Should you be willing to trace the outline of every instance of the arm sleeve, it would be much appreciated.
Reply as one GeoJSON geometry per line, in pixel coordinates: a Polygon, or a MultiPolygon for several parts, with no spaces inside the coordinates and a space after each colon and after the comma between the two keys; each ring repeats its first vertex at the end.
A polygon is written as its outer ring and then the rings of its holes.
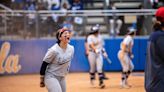
{"type": "Polygon", "coordinates": [[[48,63],[44,61],[43,62],[41,66],[40,73],[40,75],[45,75],[45,73],[47,66],[49,63],[48,63]]]}

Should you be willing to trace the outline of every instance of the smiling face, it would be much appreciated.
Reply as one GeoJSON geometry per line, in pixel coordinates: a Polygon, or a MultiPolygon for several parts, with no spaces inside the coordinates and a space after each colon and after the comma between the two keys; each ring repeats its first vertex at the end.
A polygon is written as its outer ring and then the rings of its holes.
{"type": "Polygon", "coordinates": [[[71,34],[72,33],[68,31],[64,31],[59,38],[60,42],[61,42],[66,44],[70,42],[71,34]]]}

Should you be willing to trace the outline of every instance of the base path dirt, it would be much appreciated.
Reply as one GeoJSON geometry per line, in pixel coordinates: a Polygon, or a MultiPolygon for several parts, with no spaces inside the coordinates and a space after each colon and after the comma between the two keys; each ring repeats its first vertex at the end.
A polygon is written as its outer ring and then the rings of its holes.
{"type": "MultiPolygon", "coordinates": [[[[109,79],[105,81],[105,83],[106,87],[104,89],[100,89],[98,85],[98,75],[96,75],[96,78],[95,85],[93,86],[90,84],[89,75],[88,73],[69,73],[66,78],[67,86],[67,92],[145,92],[144,87],[144,73],[139,72],[141,73],[136,72],[132,73],[128,80],[129,84],[133,85],[132,86],[131,88],[127,89],[122,89],[120,86],[121,76],[121,72],[110,72],[106,73],[106,75],[109,79]]],[[[40,78],[39,74],[30,74],[26,75],[14,75],[0,76],[0,92],[48,92],[46,88],[40,88],[39,85],[40,78]]]]}

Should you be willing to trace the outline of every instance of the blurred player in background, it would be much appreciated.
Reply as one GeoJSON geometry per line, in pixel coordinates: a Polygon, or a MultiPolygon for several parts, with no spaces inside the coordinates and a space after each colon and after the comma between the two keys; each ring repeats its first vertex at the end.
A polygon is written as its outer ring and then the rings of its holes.
{"type": "Polygon", "coordinates": [[[135,36],[136,30],[134,28],[130,28],[128,33],[123,40],[120,45],[121,48],[120,49],[118,53],[118,58],[120,61],[122,68],[122,76],[121,81],[122,79],[121,83],[121,87],[124,88],[130,88],[130,84],[129,86],[127,80],[129,76],[134,68],[134,66],[132,62],[132,60],[134,57],[133,52],[132,54],[133,43],[134,45],[133,37],[135,36]]]}
{"type": "Polygon", "coordinates": [[[46,86],[46,87],[48,90],[48,92],[66,92],[66,86],[65,77],[69,70],[70,64],[74,54],[74,47],[69,44],[70,39],[71,35],[71,31],[65,28],[61,28],[63,29],[59,29],[56,35],[57,41],[57,43],[55,44],[49,49],[48,50],[44,58],[43,57],[43,62],[40,71],[41,79],[40,83],[40,87],[42,87],[46,86]]]}
{"type": "MultiPolygon", "coordinates": [[[[88,37],[90,34],[89,32],[86,36],[84,44],[85,46],[85,55],[88,60],[89,49],[89,46],[87,41],[88,37]]],[[[104,80],[108,80],[108,76],[107,78],[104,72],[103,73],[103,78],[104,80]]],[[[98,27],[98,24],[97,25],[98,27]]]]}
{"type": "Polygon", "coordinates": [[[103,83],[104,78],[103,67],[103,59],[102,54],[104,57],[108,57],[108,56],[104,48],[103,49],[104,42],[99,33],[100,26],[98,25],[96,25],[92,27],[91,30],[91,31],[87,38],[87,43],[84,45],[87,45],[86,48],[88,51],[85,52],[88,54],[88,58],[90,66],[90,76],[91,84],[94,85],[95,77],[96,70],[97,70],[99,77],[99,84],[100,88],[104,88],[105,86],[104,81],[103,83]]]}
{"type": "Polygon", "coordinates": [[[145,70],[145,86],[146,92],[164,92],[164,7],[162,7],[158,9],[155,15],[157,20],[154,26],[154,31],[150,36],[149,40],[148,41],[147,56],[147,60],[145,70]]]}
{"type": "MultiPolygon", "coordinates": [[[[121,16],[116,16],[115,13],[111,13],[114,15],[112,16],[107,17],[109,18],[110,30],[109,32],[111,36],[115,37],[115,36],[119,35],[120,31],[121,28],[123,23],[120,17],[121,16]]],[[[110,2],[110,4],[108,8],[110,10],[117,10],[116,6],[115,6],[114,2],[110,2]]]]}

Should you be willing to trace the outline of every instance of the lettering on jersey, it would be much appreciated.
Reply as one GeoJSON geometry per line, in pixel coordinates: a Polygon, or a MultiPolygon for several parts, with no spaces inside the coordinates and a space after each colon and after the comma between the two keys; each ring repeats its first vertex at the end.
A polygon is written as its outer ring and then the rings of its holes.
{"type": "Polygon", "coordinates": [[[57,58],[56,58],[59,65],[62,65],[67,63],[71,61],[71,56],[70,55],[62,56],[58,54],[57,53],[57,58]]]}
{"type": "Polygon", "coordinates": [[[21,67],[21,65],[19,65],[19,55],[15,54],[17,55],[9,55],[10,50],[11,46],[9,42],[4,42],[1,47],[0,52],[0,73],[2,74],[6,72],[9,73],[16,73],[20,71],[21,67]]]}

